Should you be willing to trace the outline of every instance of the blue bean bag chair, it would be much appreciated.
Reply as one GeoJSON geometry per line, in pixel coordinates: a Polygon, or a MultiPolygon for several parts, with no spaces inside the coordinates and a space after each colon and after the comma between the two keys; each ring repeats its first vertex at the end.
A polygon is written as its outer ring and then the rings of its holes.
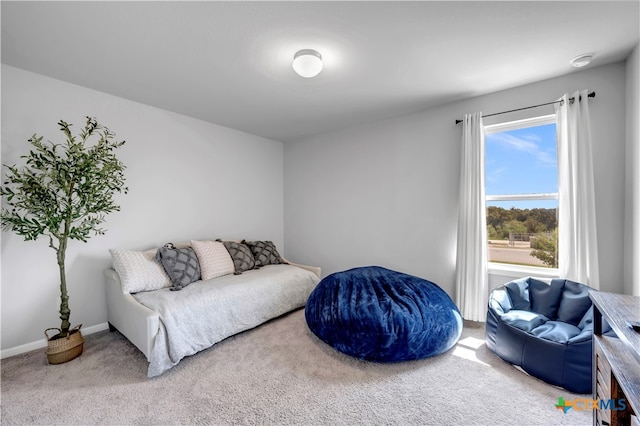
{"type": "Polygon", "coordinates": [[[310,329],[317,337],[337,350],[359,359],[378,362],[396,362],[436,356],[450,349],[458,340],[463,328],[462,318],[458,309],[447,293],[434,283],[417,277],[376,266],[356,268],[332,274],[322,279],[308,298],[305,310],[306,321],[310,329]]]}
{"type": "MultiPolygon", "coordinates": [[[[526,277],[508,283],[493,290],[489,297],[486,326],[486,342],[488,349],[507,362],[519,366],[528,373],[548,383],[562,387],[571,392],[586,394],[592,392],[592,361],[593,309],[588,286],[565,279],[554,279],[549,283],[530,277],[526,277]]],[[[607,326],[604,331],[610,330],[607,326]]]]}

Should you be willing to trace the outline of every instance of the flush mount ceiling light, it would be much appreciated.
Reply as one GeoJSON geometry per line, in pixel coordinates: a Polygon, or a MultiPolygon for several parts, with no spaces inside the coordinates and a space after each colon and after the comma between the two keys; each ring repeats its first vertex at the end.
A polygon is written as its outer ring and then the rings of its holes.
{"type": "Polygon", "coordinates": [[[571,59],[570,63],[573,67],[580,68],[590,64],[594,56],[594,53],[587,53],[575,57],[571,59]]]}
{"type": "Polygon", "coordinates": [[[313,77],[319,74],[323,68],[322,57],[320,53],[312,49],[304,49],[295,53],[293,61],[293,68],[298,75],[307,78],[313,77]]]}

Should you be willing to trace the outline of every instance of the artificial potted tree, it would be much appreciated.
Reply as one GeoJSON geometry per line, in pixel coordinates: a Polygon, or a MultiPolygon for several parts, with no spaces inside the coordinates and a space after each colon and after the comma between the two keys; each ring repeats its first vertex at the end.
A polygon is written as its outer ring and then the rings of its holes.
{"type": "Polygon", "coordinates": [[[61,120],[58,124],[66,139],[63,143],[44,142],[35,134],[28,140],[32,146],[30,152],[22,157],[25,161],[24,165],[3,166],[7,169],[0,191],[3,201],[0,217],[2,229],[12,231],[26,240],[35,240],[42,236],[48,237],[50,246],[56,253],[60,279],[60,327],[44,330],[48,342],[47,357],[50,364],[58,364],[75,358],[82,353],[84,340],[80,331],[81,325],[71,328],[65,264],[67,246],[70,239],[86,242],[92,234],[99,235],[106,231],[99,226],[105,221],[105,214],[121,209],[114,201],[114,193],[127,193],[128,189],[124,186],[124,165],[116,158],[115,151],[126,142],[114,140],[115,134],[91,117],[87,117],[86,124],[78,136],[73,136],[70,129],[71,125],[61,120]],[[49,336],[50,330],[59,330],[55,335],[49,336]]]}

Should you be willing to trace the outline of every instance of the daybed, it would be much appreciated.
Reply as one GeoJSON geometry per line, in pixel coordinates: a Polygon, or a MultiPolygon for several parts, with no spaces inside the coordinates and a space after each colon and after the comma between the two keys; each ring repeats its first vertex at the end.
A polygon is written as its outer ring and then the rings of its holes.
{"type": "Polygon", "coordinates": [[[162,248],[145,251],[111,250],[114,268],[105,270],[108,323],[111,330],[116,329],[130,340],[149,360],[148,377],[157,376],[176,365],[181,359],[205,349],[230,336],[255,327],[271,319],[303,306],[320,278],[320,268],[290,263],[281,258],[271,242],[248,242],[193,241],[187,244],[180,244],[173,248],[162,248]],[[260,244],[264,245],[272,252],[260,251],[260,244]]]}
{"type": "Polygon", "coordinates": [[[593,309],[588,292],[590,288],[585,285],[564,279],[553,279],[549,283],[530,277],[526,277],[506,284],[492,291],[489,298],[486,327],[486,343],[488,348],[504,360],[520,367],[528,373],[551,384],[559,386],[576,393],[590,393],[592,388],[592,355],[593,309]]]}

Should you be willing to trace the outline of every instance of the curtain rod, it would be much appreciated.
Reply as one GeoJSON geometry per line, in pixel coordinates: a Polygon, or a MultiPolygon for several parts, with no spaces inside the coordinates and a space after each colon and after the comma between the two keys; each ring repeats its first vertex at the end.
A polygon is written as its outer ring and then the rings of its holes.
{"type": "MultiPolygon", "coordinates": [[[[563,100],[555,101],[536,105],[524,107],[516,109],[494,113],[482,116],[482,118],[513,112],[529,109],[550,105],[563,102],[563,100]]],[[[589,98],[595,98],[595,92],[590,92],[588,95],[589,98]]],[[[463,120],[458,119],[455,121],[456,125],[462,123],[463,120]]],[[[569,98],[569,100],[572,104],[575,100],[573,96],[572,98],[569,98]]],[[[579,99],[581,101],[581,95],[579,99]]]]}

